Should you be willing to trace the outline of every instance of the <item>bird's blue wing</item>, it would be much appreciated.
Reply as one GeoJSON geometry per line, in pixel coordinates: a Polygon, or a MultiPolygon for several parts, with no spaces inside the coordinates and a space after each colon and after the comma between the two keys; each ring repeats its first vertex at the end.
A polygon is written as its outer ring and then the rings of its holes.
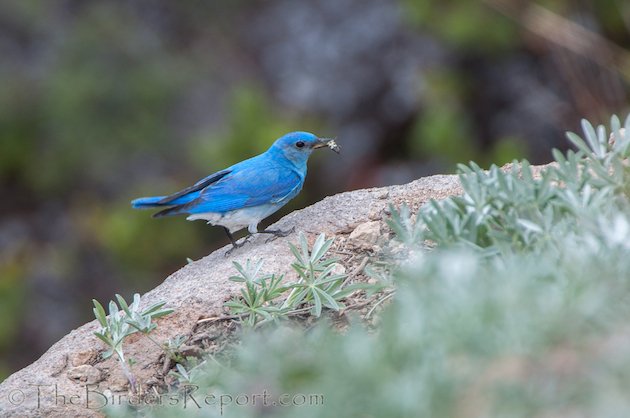
{"type": "MultiPolygon", "coordinates": [[[[197,192],[214,183],[220,180],[232,172],[231,168],[229,168],[212,174],[202,179],[193,185],[189,187],[170,195],[163,198],[156,203],[162,205],[167,205],[170,203],[177,203],[176,200],[181,197],[192,193],[197,192]]],[[[191,197],[193,198],[197,196],[191,197]]]]}
{"type": "Polygon", "coordinates": [[[265,204],[273,203],[282,205],[299,193],[303,184],[303,177],[293,170],[273,162],[257,160],[255,164],[247,164],[240,166],[235,166],[233,171],[219,181],[204,188],[196,199],[185,205],[181,208],[183,212],[191,213],[222,212],[265,204]]]}

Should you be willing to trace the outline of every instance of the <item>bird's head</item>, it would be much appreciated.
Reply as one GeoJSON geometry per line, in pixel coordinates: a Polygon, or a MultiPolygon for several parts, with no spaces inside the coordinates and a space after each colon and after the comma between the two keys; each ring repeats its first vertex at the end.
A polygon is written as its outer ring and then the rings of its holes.
{"type": "Polygon", "coordinates": [[[325,138],[319,138],[311,133],[298,131],[289,133],[276,140],[270,150],[282,152],[286,158],[295,163],[305,163],[314,149],[329,147],[334,151],[339,153],[339,146],[335,143],[333,139],[325,138]]]}

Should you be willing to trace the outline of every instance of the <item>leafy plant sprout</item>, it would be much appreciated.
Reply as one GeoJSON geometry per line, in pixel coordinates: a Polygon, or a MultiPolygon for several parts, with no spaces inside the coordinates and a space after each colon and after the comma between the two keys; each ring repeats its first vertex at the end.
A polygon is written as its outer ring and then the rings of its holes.
{"type": "Polygon", "coordinates": [[[300,248],[290,243],[290,249],[296,260],[291,266],[297,273],[299,277],[298,282],[291,284],[292,291],[283,304],[283,308],[291,307],[295,308],[304,303],[312,303],[311,313],[318,318],[321,314],[323,306],[327,307],[336,311],[340,310],[344,305],[338,300],[347,295],[341,292],[341,286],[347,275],[343,274],[337,274],[333,271],[339,260],[335,258],[323,258],[334,242],[333,238],[327,240],[324,234],[320,234],[313,244],[313,248],[309,251],[308,243],[304,234],[299,234],[300,248]]]}
{"type": "Polygon", "coordinates": [[[240,316],[244,323],[251,327],[260,323],[260,319],[264,322],[272,321],[281,311],[272,301],[278,297],[288,289],[282,285],[283,276],[267,275],[258,277],[264,261],[260,260],[254,263],[248,259],[244,267],[237,262],[233,263],[240,275],[229,277],[232,281],[244,283],[245,287],[240,289],[241,299],[235,298],[225,303],[225,306],[229,307],[234,314],[240,316]]]}
{"type": "Polygon", "coordinates": [[[263,262],[247,260],[245,266],[234,261],[234,266],[241,275],[229,277],[232,281],[244,283],[240,297],[228,301],[225,305],[248,326],[257,326],[294,314],[310,311],[314,316],[319,317],[324,307],[338,311],[344,306],[340,301],[356,288],[343,285],[347,275],[334,273],[338,258],[324,258],[335,239],[326,239],[324,234],[319,235],[310,251],[305,235],[300,233],[300,248],[290,243],[290,249],[296,260],[291,265],[298,275],[298,281],[285,285],[283,283],[284,275],[260,275],[263,262]],[[287,291],[291,291],[284,300],[278,301],[287,291]]]}
{"type": "Polygon", "coordinates": [[[113,301],[108,302],[109,316],[107,316],[103,307],[97,300],[93,299],[94,306],[93,311],[96,318],[101,326],[100,330],[94,332],[95,336],[102,340],[110,348],[101,355],[105,360],[115,353],[123,372],[130,384],[131,391],[136,394],[138,390],[136,379],[130,369],[131,361],[126,359],[124,354],[123,343],[126,337],[136,332],[140,332],[148,337],[158,346],[163,349],[159,344],[147,335],[158,326],[152,320],[172,313],[173,309],[162,309],[166,302],[159,302],[142,311],[140,309],[140,295],[135,293],[132,304],[128,305],[122,296],[115,294],[121,308],[113,301]]]}

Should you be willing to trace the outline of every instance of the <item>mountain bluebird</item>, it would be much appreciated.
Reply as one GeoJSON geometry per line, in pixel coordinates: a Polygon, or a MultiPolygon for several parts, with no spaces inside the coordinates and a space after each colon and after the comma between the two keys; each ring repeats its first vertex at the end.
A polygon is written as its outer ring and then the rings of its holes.
{"type": "MultiPolygon", "coordinates": [[[[339,147],[332,139],[320,138],[308,132],[291,132],[276,140],[266,152],[205,177],[193,185],[171,195],[139,198],[131,202],[133,208],[147,208],[162,207],[166,208],[153,215],[155,217],[183,214],[187,214],[187,220],[202,219],[213,225],[222,226],[226,232],[234,249],[244,244],[237,245],[232,233],[247,227],[250,234],[258,233],[257,225],[265,218],[276,212],[298,194],[302,188],[307,171],[307,161],[313,150],[327,146],[339,154],[339,147]]],[[[285,236],[293,231],[268,230],[260,231],[278,236],[285,236]]]]}

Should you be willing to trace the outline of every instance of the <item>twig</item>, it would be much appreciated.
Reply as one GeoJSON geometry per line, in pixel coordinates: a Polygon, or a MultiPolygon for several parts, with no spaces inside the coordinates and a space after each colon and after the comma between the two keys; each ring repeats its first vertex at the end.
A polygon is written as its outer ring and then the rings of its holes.
{"type": "MultiPolygon", "coordinates": [[[[345,311],[352,309],[358,309],[368,305],[378,299],[377,295],[375,295],[375,296],[345,307],[340,313],[340,315],[345,313],[345,311]]],[[[391,290],[389,291],[382,292],[386,295],[382,298],[384,299],[387,297],[391,296],[395,291],[396,290],[391,290]]],[[[382,301],[380,301],[376,303],[378,304],[382,301]]]]}
{"type": "Polygon", "coordinates": [[[382,298],[378,301],[372,307],[367,313],[365,317],[366,321],[369,318],[376,308],[386,300],[390,298],[395,294],[395,290],[392,290],[382,298]]]}
{"type": "Polygon", "coordinates": [[[240,319],[248,315],[249,314],[238,314],[234,315],[229,315],[214,317],[204,318],[197,321],[197,325],[198,324],[209,322],[214,322],[230,320],[235,319],[240,319]]]}
{"type": "Polygon", "coordinates": [[[348,282],[348,281],[355,277],[360,273],[362,272],[365,267],[366,267],[369,260],[369,257],[366,256],[362,261],[346,278],[342,284],[341,287],[342,289],[348,282]]]}

